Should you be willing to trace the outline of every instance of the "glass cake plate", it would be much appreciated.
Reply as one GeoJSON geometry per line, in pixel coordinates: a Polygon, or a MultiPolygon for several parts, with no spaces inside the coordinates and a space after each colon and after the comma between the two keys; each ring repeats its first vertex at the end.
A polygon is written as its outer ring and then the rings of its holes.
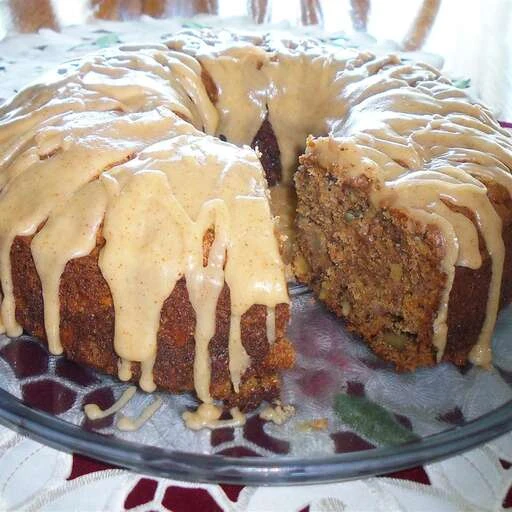
{"type": "Polygon", "coordinates": [[[198,404],[191,395],[147,394],[139,391],[122,413],[135,417],[159,395],[164,404],[138,432],[122,432],[115,427],[115,416],[95,421],[84,419],[83,406],[93,402],[106,409],[119,397],[128,385],[60,357],[51,356],[40,343],[26,336],[11,340],[4,337],[0,340],[0,422],[53,447],[79,453],[145,473],[194,481],[273,485],[285,483],[323,482],[391,472],[440,459],[481,444],[512,429],[512,308],[502,311],[494,335],[494,367],[488,370],[469,365],[461,370],[448,363],[411,373],[398,373],[374,356],[362,341],[349,334],[341,321],[328,312],[301,286],[292,289],[292,321],[288,332],[297,350],[297,368],[284,373],[282,403],[296,405],[296,414],[282,426],[260,419],[258,411],[250,414],[244,427],[193,432],[184,426],[180,413],[198,404]]]}

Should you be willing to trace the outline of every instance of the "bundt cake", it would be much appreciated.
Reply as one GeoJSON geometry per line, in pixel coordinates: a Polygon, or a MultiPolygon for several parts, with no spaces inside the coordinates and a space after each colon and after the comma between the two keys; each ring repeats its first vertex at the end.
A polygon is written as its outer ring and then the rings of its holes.
{"type": "Polygon", "coordinates": [[[157,386],[173,391],[193,390],[204,404],[220,398],[246,409],[278,393],[278,370],[292,365],[294,353],[284,335],[289,315],[287,288],[268,200],[268,189],[258,157],[251,148],[240,148],[211,136],[217,124],[217,112],[208,96],[197,60],[162,47],[117,48],[68,65],[69,71],[25,89],[3,108],[0,135],[4,168],[0,206],[2,305],[2,320],[8,336],[17,336],[24,330],[48,341],[49,351],[118,375],[121,380],[137,379],[143,390],[152,391],[157,386]]]}
{"type": "Polygon", "coordinates": [[[469,359],[484,366],[490,362],[489,343],[499,306],[509,302],[512,284],[511,239],[512,142],[489,112],[429,66],[332,46],[320,41],[203,30],[179,33],[164,45],[120,46],[70,63],[22,91],[0,109],[0,187],[0,276],[3,296],[1,315],[6,334],[15,337],[24,330],[48,342],[49,351],[138,383],[145,390],[194,391],[206,405],[218,398],[246,409],[278,395],[280,371],[293,365],[294,351],[285,334],[290,312],[284,263],[292,262],[296,275],[379,354],[403,370],[447,360],[463,365],[469,359]],[[296,209],[296,233],[291,230],[296,209]]]}

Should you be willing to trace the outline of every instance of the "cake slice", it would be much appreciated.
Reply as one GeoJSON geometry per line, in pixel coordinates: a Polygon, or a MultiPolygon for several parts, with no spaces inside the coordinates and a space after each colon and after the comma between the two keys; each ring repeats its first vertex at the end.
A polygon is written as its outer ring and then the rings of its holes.
{"type": "Polygon", "coordinates": [[[399,370],[410,370],[447,360],[463,366],[468,361],[485,366],[491,364],[491,339],[498,310],[511,300],[512,188],[512,139],[494,120],[488,111],[426,66],[387,62],[352,85],[347,95],[352,104],[348,115],[328,137],[309,138],[295,181],[298,200],[297,212],[298,250],[295,259],[295,268],[299,279],[310,286],[327,307],[343,318],[350,329],[361,335],[377,355],[394,363],[399,370]]]}

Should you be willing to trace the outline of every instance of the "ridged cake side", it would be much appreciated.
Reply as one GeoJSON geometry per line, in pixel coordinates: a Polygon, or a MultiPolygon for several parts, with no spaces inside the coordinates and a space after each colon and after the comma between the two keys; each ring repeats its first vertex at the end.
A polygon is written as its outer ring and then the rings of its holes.
{"type": "MultiPolygon", "coordinates": [[[[217,305],[215,334],[209,346],[212,373],[210,386],[212,397],[223,400],[230,406],[238,406],[242,409],[253,408],[264,400],[271,400],[278,396],[280,383],[279,371],[292,367],[294,359],[292,346],[285,336],[289,315],[288,305],[283,304],[276,307],[276,342],[271,345],[266,337],[266,307],[254,305],[241,317],[242,342],[253,363],[242,378],[239,393],[234,393],[230,379],[228,363],[228,341],[230,310],[229,288],[224,286],[217,305]]],[[[60,290],[61,339],[67,359],[93,366],[106,373],[116,376],[118,369],[118,358],[114,348],[114,309],[110,290],[98,266],[98,256],[104,240],[100,239],[92,254],[69,261],[62,276],[60,290]]],[[[189,300],[185,282],[181,279],[164,303],[157,340],[157,354],[153,372],[155,381],[160,388],[173,392],[195,391],[193,374],[195,314],[189,300]]],[[[16,318],[25,331],[46,342],[42,289],[30,250],[31,237],[16,237],[11,251],[16,307],[16,318]]],[[[132,363],[133,382],[140,378],[139,363],[132,363]]]]}

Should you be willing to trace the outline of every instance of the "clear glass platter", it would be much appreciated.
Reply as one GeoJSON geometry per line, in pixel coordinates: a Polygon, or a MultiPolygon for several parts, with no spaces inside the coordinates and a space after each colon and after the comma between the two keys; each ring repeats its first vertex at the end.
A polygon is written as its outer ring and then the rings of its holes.
{"type": "MultiPolygon", "coordinates": [[[[50,356],[41,344],[26,336],[11,340],[5,337],[0,340],[0,422],[55,448],[71,451],[141,472],[184,480],[267,485],[324,482],[392,472],[444,458],[476,446],[512,429],[512,308],[508,308],[501,313],[494,337],[494,367],[489,371],[469,365],[461,370],[448,363],[411,373],[398,373],[375,357],[360,340],[347,333],[341,321],[329,313],[306,291],[297,287],[293,291],[293,319],[288,332],[297,349],[297,367],[284,375],[282,402],[296,406],[296,414],[282,426],[262,420],[257,411],[249,415],[245,427],[194,432],[184,428],[181,412],[196,405],[193,396],[158,393],[164,404],[151,420],[137,432],[122,432],[115,427],[115,417],[94,421],[85,420],[82,406],[94,402],[106,409],[127,388],[125,384],[59,357],[50,356]]],[[[135,416],[155,397],[139,391],[122,413],[135,416]]]]}

